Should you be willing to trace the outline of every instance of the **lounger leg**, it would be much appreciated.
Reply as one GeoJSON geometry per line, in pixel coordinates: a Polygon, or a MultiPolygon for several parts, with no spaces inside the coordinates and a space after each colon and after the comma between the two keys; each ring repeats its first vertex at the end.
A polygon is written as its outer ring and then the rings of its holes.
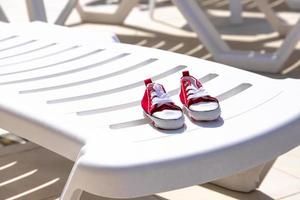
{"type": "Polygon", "coordinates": [[[0,21],[6,22],[10,22],[9,21],[4,12],[1,6],[0,7],[0,21]]]}
{"type": "Polygon", "coordinates": [[[78,166],[77,162],[76,162],[72,170],[67,182],[60,198],[60,200],[80,200],[81,195],[83,191],[81,188],[79,179],[78,174],[78,166]]]}
{"type": "Polygon", "coordinates": [[[154,11],[156,4],[156,0],[149,0],[149,5],[148,3],[149,7],[149,14],[151,19],[155,18],[154,17],[154,11]]]}
{"type": "Polygon", "coordinates": [[[230,14],[231,12],[230,20],[232,24],[241,24],[243,23],[242,12],[242,7],[241,0],[229,0],[230,14]]]}
{"type": "Polygon", "coordinates": [[[35,20],[47,22],[47,19],[45,10],[44,1],[42,0],[26,0],[26,4],[30,21],[37,21],[35,20]]]}
{"type": "Polygon", "coordinates": [[[69,0],[68,2],[62,11],[59,15],[56,21],[55,20],[55,24],[62,25],[64,25],[67,19],[71,13],[78,3],[78,0],[69,0]]]}
{"type": "Polygon", "coordinates": [[[83,191],[78,189],[77,190],[69,191],[63,196],[61,196],[60,200],[80,200],[80,198],[82,194],[83,191]]]}
{"type": "Polygon", "coordinates": [[[220,179],[212,182],[214,184],[225,188],[228,189],[241,192],[250,192],[254,190],[259,187],[261,183],[272,166],[275,160],[273,160],[266,163],[253,168],[243,172],[235,174],[231,176],[220,179]]]}

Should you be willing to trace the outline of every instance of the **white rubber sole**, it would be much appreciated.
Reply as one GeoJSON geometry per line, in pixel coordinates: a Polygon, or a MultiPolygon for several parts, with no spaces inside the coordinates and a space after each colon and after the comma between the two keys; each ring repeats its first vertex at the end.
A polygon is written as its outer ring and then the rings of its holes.
{"type": "Polygon", "coordinates": [[[196,121],[212,121],[218,119],[221,114],[221,110],[219,106],[218,107],[217,109],[206,111],[195,111],[191,110],[185,106],[184,106],[190,118],[191,118],[196,121]]]}
{"type": "Polygon", "coordinates": [[[144,112],[144,115],[148,117],[152,121],[154,126],[161,129],[169,130],[173,130],[182,128],[184,125],[184,114],[183,116],[177,119],[161,119],[150,115],[144,112]]]}

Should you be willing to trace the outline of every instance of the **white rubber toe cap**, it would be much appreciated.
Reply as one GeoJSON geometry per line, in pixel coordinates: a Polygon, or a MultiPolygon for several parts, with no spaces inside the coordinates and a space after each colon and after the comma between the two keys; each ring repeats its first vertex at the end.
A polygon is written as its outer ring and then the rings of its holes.
{"type": "Polygon", "coordinates": [[[162,111],[158,111],[152,114],[152,116],[160,119],[170,120],[177,119],[181,118],[183,115],[183,113],[179,110],[164,110],[162,111]]]}
{"type": "Polygon", "coordinates": [[[219,106],[220,105],[216,102],[198,102],[200,103],[196,103],[189,106],[189,109],[193,111],[198,111],[202,112],[200,111],[204,112],[214,110],[218,108],[219,106]]]}

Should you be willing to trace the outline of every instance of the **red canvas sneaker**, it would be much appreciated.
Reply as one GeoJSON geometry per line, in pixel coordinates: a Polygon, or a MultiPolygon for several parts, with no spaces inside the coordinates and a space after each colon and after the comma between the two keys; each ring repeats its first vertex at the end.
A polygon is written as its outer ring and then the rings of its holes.
{"type": "Polygon", "coordinates": [[[187,111],[189,116],[193,119],[198,121],[209,121],[217,119],[220,115],[221,111],[218,100],[215,98],[208,95],[208,94],[203,87],[199,80],[198,80],[192,76],[190,76],[188,71],[183,71],[183,75],[181,79],[181,84],[180,99],[184,107],[187,111]]]}
{"type": "Polygon", "coordinates": [[[166,93],[165,88],[161,85],[156,83],[152,83],[151,79],[148,79],[143,82],[145,82],[146,88],[141,104],[142,107],[146,116],[150,118],[155,126],[162,129],[178,129],[184,126],[184,117],[181,108],[173,103],[166,93]]]}

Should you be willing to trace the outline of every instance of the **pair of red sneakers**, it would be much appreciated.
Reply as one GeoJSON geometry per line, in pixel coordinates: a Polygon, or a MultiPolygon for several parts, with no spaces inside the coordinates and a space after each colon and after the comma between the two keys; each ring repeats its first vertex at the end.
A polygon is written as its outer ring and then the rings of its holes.
{"type": "MultiPolygon", "coordinates": [[[[183,127],[184,123],[184,117],[182,109],[173,102],[169,97],[164,88],[161,84],[151,82],[151,79],[147,79],[143,82],[145,82],[146,88],[143,98],[141,102],[142,107],[146,116],[150,118],[155,126],[162,129],[177,129],[183,127]]],[[[180,95],[180,99],[190,118],[196,121],[209,121],[217,119],[220,115],[221,112],[218,100],[216,98],[209,96],[202,86],[199,80],[198,80],[192,76],[190,76],[188,71],[184,71],[182,77],[180,81],[181,85],[180,95]]]]}

